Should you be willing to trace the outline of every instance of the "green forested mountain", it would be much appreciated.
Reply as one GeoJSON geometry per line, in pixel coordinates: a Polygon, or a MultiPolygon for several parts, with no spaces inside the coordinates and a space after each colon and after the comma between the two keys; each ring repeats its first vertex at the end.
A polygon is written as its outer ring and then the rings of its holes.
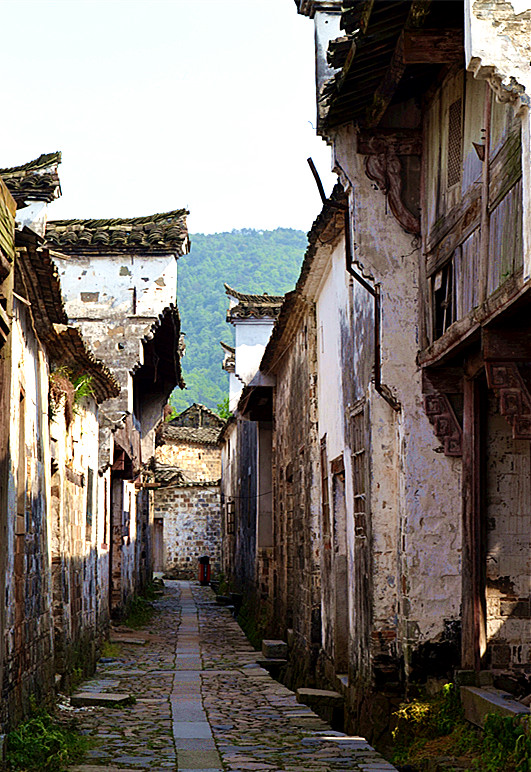
{"type": "Polygon", "coordinates": [[[224,357],[219,341],[233,345],[233,328],[225,320],[229,301],[224,289],[224,283],[240,291],[254,293],[284,294],[295,286],[307,242],[305,232],[280,228],[273,231],[239,230],[224,233],[191,235],[192,248],[189,254],[179,259],[177,303],[181,317],[181,327],[185,334],[186,352],[182,361],[186,390],[175,389],[169,401],[179,412],[196,401],[214,409],[228,396],[228,375],[220,368],[224,357]]]}

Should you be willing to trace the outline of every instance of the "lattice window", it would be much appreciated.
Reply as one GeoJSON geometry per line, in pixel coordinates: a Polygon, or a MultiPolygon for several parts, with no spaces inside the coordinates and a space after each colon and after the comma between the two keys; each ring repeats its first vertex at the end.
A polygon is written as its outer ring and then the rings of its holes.
{"type": "Polygon", "coordinates": [[[450,105],[448,117],[448,145],[447,168],[447,185],[450,187],[460,182],[461,178],[462,152],[462,99],[457,99],[450,105]]]}
{"type": "Polygon", "coordinates": [[[365,454],[365,428],[364,411],[362,406],[351,418],[352,446],[352,463],[353,485],[355,530],[355,535],[361,538],[366,537],[366,484],[365,463],[366,459],[365,454]]]}
{"type": "Polygon", "coordinates": [[[226,509],[226,535],[234,535],[235,531],[235,503],[230,496],[225,505],[226,509]]]}

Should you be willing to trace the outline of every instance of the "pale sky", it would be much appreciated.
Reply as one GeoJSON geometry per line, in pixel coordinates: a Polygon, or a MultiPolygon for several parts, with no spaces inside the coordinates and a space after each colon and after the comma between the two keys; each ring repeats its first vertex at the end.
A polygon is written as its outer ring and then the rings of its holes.
{"type": "Polygon", "coordinates": [[[0,11],[2,33],[2,103],[4,108],[0,128],[0,168],[22,164],[46,152],[61,150],[64,158],[59,169],[63,196],[48,208],[50,219],[141,216],[184,207],[190,208],[189,231],[206,233],[246,227],[261,229],[288,227],[308,230],[322,205],[305,158],[312,155],[329,194],[333,183],[329,148],[314,132],[315,108],[313,21],[297,14],[294,0],[1,0],[0,11]]]}

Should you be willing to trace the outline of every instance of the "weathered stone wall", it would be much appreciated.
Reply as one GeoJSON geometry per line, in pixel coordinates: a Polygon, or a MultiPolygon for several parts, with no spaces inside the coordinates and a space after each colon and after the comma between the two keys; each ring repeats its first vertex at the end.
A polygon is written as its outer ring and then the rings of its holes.
{"type": "Polygon", "coordinates": [[[213,574],[218,573],[221,567],[221,520],[220,489],[218,485],[206,486],[191,486],[176,486],[158,489],[155,494],[154,518],[163,520],[164,570],[178,573],[182,577],[197,576],[198,568],[198,557],[209,555],[213,574]]]}
{"type": "Polygon", "coordinates": [[[108,551],[106,534],[108,501],[101,501],[98,488],[101,484],[105,490],[104,479],[98,475],[98,433],[97,406],[93,397],[87,397],[76,408],[72,422],[67,426],[62,405],[57,406],[51,428],[52,455],[51,502],[51,546],[53,589],[54,647],[56,672],[61,674],[67,685],[72,669],[81,667],[85,673],[91,672],[95,665],[98,649],[109,618],[108,597],[108,551]]]}
{"type": "Polygon", "coordinates": [[[39,702],[52,693],[54,671],[49,519],[49,472],[51,461],[49,447],[48,416],[48,367],[45,353],[35,336],[27,309],[21,303],[15,302],[12,335],[11,420],[11,461],[8,496],[8,528],[3,548],[6,552],[6,598],[1,601],[6,603],[5,655],[0,718],[3,726],[15,723],[28,711],[30,695],[34,694],[39,702]]]}
{"type": "Polygon", "coordinates": [[[159,463],[177,467],[189,478],[194,481],[211,481],[218,480],[221,475],[221,460],[219,447],[198,443],[189,443],[175,444],[168,441],[164,444],[157,446],[155,458],[159,463]]]}
{"type": "Polygon", "coordinates": [[[275,415],[273,439],[274,519],[274,542],[272,564],[272,601],[274,632],[284,638],[288,628],[293,629],[296,654],[292,671],[289,675],[291,685],[301,685],[308,676],[321,645],[320,552],[320,533],[319,452],[317,428],[316,361],[316,334],[314,310],[312,306],[303,313],[299,310],[296,328],[286,343],[285,354],[276,370],[275,415]]]}

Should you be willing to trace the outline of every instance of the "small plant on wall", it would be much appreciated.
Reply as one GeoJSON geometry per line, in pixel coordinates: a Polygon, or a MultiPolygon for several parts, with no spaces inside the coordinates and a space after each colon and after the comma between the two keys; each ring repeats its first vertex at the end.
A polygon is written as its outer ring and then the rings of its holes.
{"type": "Polygon", "coordinates": [[[49,416],[52,421],[57,415],[62,407],[64,411],[66,425],[69,426],[83,399],[93,394],[92,376],[85,374],[78,374],[76,377],[71,370],[64,366],[58,366],[50,374],[49,401],[49,416]]]}

